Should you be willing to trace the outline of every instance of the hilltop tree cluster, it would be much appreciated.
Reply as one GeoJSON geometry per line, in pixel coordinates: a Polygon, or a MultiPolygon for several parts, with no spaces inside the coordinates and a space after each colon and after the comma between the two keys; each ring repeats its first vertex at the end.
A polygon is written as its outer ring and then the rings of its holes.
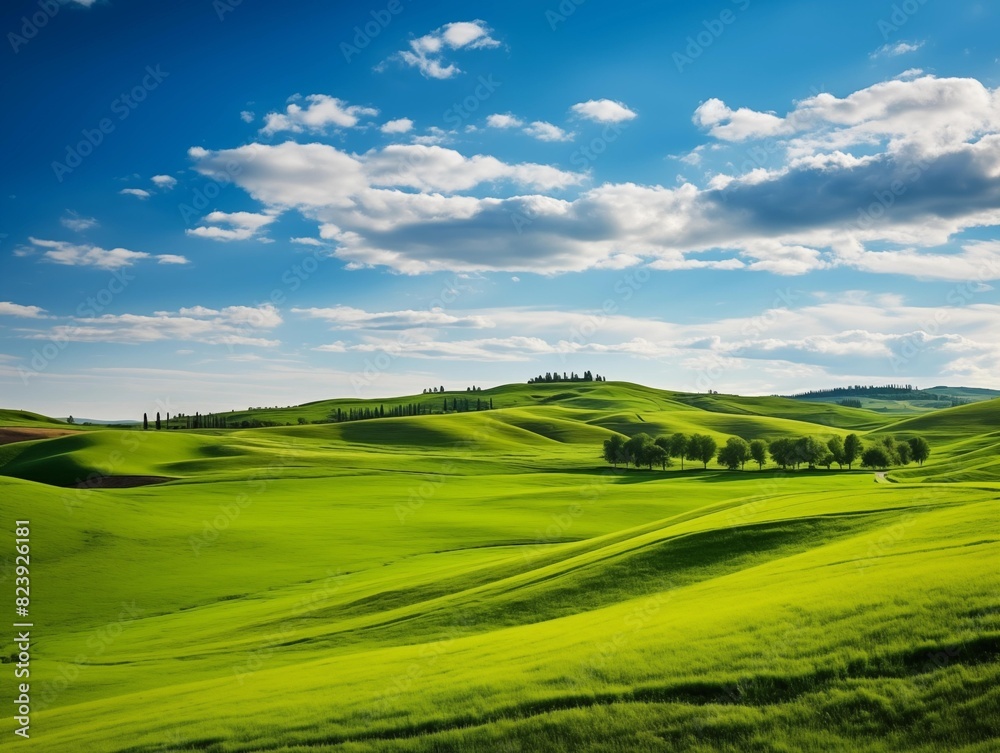
{"type": "Polygon", "coordinates": [[[563,382],[596,382],[607,381],[605,377],[593,373],[589,371],[585,371],[582,375],[572,372],[548,372],[528,380],[527,384],[563,382]]]}
{"type": "Polygon", "coordinates": [[[881,469],[917,462],[922,465],[930,455],[930,445],[924,437],[915,437],[905,441],[889,436],[883,437],[867,448],[855,433],[844,438],[834,437],[825,442],[813,436],[777,438],[769,443],[758,439],[749,442],[741,437],[730,437],[721,448],[711,436],[699,434],[686,435],[682,433],[654,438],[646,433],[639,433],[630,438],[617,434],[604,441],[602,455],[605,461],[616,467],[620,465],[651,468],[655,465],[665,469],[672,464],[671,458],[679,459],[683,470],[685,460],[703,463],[703,469],[714,459],[722,466],[731,470],[744,469],[747,462],[755,463],[761,469],[771,460],[783,469],[797,469],[801,466],[830,468],[833,464],[850,469],[860,459],[862,467],[881,469]]]}

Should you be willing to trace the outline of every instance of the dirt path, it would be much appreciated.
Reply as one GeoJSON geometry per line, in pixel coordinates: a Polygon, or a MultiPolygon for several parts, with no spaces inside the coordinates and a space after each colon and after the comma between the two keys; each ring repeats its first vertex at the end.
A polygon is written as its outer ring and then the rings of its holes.
{"type": "Polygon", "coordinates": [[[0,427],[0,445],[18,442],[49,438],[79,433],[73,430],[23,427],[0,427]]]}
{"type": "Polygon", "coordinates": [[[883,471],[876,471],[875,474],[875,483],[889,483],[887,476],[887,472],[883,471]]]}

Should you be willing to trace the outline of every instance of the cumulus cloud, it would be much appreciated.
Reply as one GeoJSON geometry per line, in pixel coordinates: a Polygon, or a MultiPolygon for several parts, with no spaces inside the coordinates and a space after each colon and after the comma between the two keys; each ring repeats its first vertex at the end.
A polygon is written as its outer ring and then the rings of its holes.
{"type": "Polygon", "coordinates": [[[524,125],[524,121],[510,113],[496,113],[489,115],[486,119],[486,125],[489,127],[503,129],[520,127],[524,125]]]}
{"type": "Polygon", "coordinates": [[[638,115],[622,103],[607,99],[597,99],[575,104],[569,109],[579,117],[602,123],[615,123],[632,120],[638,115]]]}
{"type": "Polygon", "coordinates": [[[486,121],[487,127],[501,129],[517,129],[530,136],[542,141],[567,141],[572,139],[574,135],[555,125],[546,121],[537,120],[527,124],[520,118],[510,113],[497,113],[487,116],[486,121]]]}
{"type": "MultiPolygon", "coordinates": [[[[212,152],[197,147],[189,151],[200,173],[225,180],[237,165],[235,182],[271,211],[295,209],[318,224],[319,234],[350,267],[383,266],[409,274],[441,270],[557,273],[595,268],[619,268],[642,263],[664,270],[712,268],[796,275],[838,267],[939,279],[1000,280],[1000,248],[953,238],[968,227],[1000,225],[1000,95],[973,79],[923,77],[879,83],[841,98],[822,93],[800,101],[785,115],[730,107],[719,99],[707,99],[693,115],[710,136],[709,148],[694,151],[708,173],[703,186],[683,181],[671,186],[612,183],[588,186],[587,175],[540,164],[510,164],[489,155],[467,156],[453,149],[411,143],[354,155],[325,144],[250,145],[212,152]],[[744,164],[713,174],[708,166],[727,150],[744,157],[744,164]]],[[[499,113],[494,127],[525,127],[517,116],[499,113]]]]}
{"type": "Polygon", "coordinates": [[[449,50],[476,49],[494,48],[500,46],[500,42],[491,37],[492,31],[481,19],[468,22],[456,22],[447,24],[425,35],[410,41],[409,48],[398,52],[393,57],[408,66],[416,68],[427,78],[442,79],[452,78],[462,72],[456,65],[445,60],[444,53],[449,50]]]}
{"type": "Polygon", "coordinates": [[[533,163],[508,164],[490,156],[478,155],[467,157],[456,151],[438,146],[410,145],[392,145],[380,150],[374,150],[363,155],[364,170],[371,185],[415,188],[424,191],[443,191],[452,192],[469,189],[486,182],[509,179],[521,185],[544,190],[564,188],[582,182],[581,174],[567,172],[550,166],[533,163]]]}
{"type": "Polygon", "coordinates": [[[276,219],[276,215],[248,212],[244,211],[229,213],[218,211],[213,211],[204,217],[202,221],[207,224],[186,230],[187,235],[223,242],[247,240],[252,238],[276,219]]]}
{"type": "Polygon", "coordinates": [[[265,123],[261,130],[263,135],[272,135],[285,131],[295,133],[309,132],[314,133],[324,133],[332,127],[349,128],[357,126],[362,117],[378,115],[378,110],[371,107],[350,105],[340,99],[323,94],[312,94],[303,98],[307,105],[303,107],[293,100],[283,113],[271,112],[265,116],[265,123]]]}
{"type": "Polygon", "coordinates": [[[25,318],[41,318],[44,314],[46,310],[38,306],[22,305],[10,302],[0,302],[0,316],[9,316],[25,318]]]}
{"type": "Polygon", "coordinates": [[[147,199],[151,196],[150,192],[144,189],[134,188],[125,188],[119,191],[119,194],[124,195],[129,195],[134,196],[140,199],[147,199]]]}
{"type": "Polygon", "coordinates": [[[566,131],[559,127],[545,121],[534,121],[524,128],[525,133],[539,140],[552,142],[557,141],[567,141],[573,139],[573,134],[566,131]]]}
{"type": "Polygon", "coordinates": [[[175,187],[178,181],[173,176],[167,175],[154,175],[151,180],[156,186],[162,190],[169,190],[175,187]]]}
{"type": "Polygon", "coordinates": [[[406,133],[412,130],[414,124],[412,120],[406,117],[388,121],[380,127],[381,132],[387,134],[397,134],[406,133]]]}

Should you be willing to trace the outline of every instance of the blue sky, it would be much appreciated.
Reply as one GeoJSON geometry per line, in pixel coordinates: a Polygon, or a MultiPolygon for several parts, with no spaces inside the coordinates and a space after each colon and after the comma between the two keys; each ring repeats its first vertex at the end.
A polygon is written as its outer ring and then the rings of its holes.
{"type": "Polygon", "coordinates": [[[0,17],[4,145],[0,177],[0,404],[62,415],[119,418],[158,408],[188,412],[289,404],[337,396],[365,397],[520,381],[543,371],[584,371],[675,389],[770,394],[858,382],[995,386],[1000,357],[996,280],[1000,279],[1000,71],[997,8],[986,2],[602,2],[598,0],[493,3],[192,1],[44,0],[8,4],[0,17]]]}

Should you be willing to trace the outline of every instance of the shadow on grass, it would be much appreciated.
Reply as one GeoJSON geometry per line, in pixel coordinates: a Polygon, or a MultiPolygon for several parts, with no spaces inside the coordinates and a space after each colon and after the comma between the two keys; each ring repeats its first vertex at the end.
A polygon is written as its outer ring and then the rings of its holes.
{"type": "Polygon", "coordinates": [[[762,477],[809,477],[851,475],[872,475],[870,470],[802,469],[796,470],[771,467],[758,470],[757,468],[734,471],[718,468],[684,468],[672,467],[666,470],[642,468],[614,468],[605,466],[569,467],[551,468],[545,472],[605,477],[624,484],[690,479],[695,478],[710,482],[746,481],[762,477]]]}

